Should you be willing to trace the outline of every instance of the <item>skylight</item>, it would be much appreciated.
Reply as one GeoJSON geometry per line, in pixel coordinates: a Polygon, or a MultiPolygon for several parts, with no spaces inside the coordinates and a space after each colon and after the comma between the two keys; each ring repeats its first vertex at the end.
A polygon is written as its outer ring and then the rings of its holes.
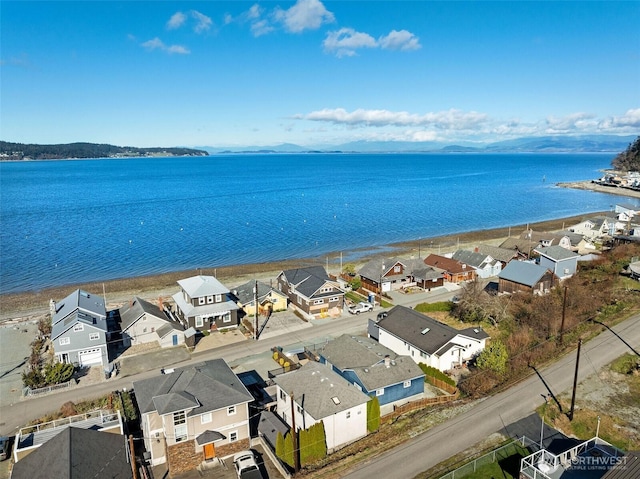
{"type": "Polygon", "coordinates": [[[423,335],[427,334],[430,330],[430,328],[426,328],[420,333],[423,335]]]}
{"type": "Polygon", "coordinates": [[[331,398],[335,405],[339,405],[340,403],[340,402],[339,398],[334,396],[334,397],[331,398]]]}

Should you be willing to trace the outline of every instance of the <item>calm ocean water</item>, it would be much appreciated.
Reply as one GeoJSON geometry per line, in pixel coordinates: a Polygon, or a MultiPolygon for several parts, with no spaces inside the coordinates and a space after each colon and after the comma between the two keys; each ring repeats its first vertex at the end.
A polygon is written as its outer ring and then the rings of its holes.
{"type": "Polygon", "coordinates": [[[612,154],[318,154],[290,155],[239,155],[179,158],[112,159],[0,163],[1,208],[0,249],[0,293],[34,290],[56,285],[227,265],[319,256],[334,252],[479,229],[507,226],[610,209],[616,202],[636,202],[622,197],[554,187],[557,182],[599,178],[599,170],[610,166],[612,154]]]}

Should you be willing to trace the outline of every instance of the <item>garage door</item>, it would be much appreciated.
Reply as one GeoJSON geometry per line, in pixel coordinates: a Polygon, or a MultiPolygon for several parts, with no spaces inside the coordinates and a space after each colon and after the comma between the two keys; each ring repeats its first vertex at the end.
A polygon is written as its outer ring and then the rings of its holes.
{"type": "Polygon", "coordinates": [[[89,350],[83,351],[79,351],[78,356],[80,365],[85,366],[89,366],[98,364],[102,364],[102,353],[100,348],[96,349],[89,350]]]}

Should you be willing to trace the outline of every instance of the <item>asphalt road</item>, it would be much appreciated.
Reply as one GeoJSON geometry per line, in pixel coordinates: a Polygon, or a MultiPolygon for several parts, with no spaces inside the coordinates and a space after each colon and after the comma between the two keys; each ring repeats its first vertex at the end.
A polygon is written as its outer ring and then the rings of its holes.
{"type": "MultiPolygon", "coordinates": [[[[541,395],[551,393],[557,395],[572,388],[575,369],[576,352],[574,351],[515,386],[479,402],[470,410],[379,456],[359,465],[350,473],[344,476],[349,479],[368,479],[372,477],[385,477],[397,479],[412,478],[456,454],[480,442],[493,433],[500,432],[510,435],[507,426],[531,414],[544,400],[541,395]]],[[[579,366],[579,381],[625,353],[640,350],[640,315],[636,315],[612,328],[614,332],[606,330],[591,341],[582,344],[579,366]]]]}

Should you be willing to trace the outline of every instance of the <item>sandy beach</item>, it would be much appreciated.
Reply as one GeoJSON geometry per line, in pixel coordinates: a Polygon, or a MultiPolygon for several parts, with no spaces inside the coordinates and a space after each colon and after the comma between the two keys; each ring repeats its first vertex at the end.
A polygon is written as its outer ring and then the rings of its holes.
{"type": "Polygon", "coordinates": [[[565,188],[588,190],[597,192],[610,194],[635,198],[640,198],[640,191],[633,190],[629,188],[614,186],[606,186],[597,184],[590,181],[579,181],[577,182],[573,182],[557,183],[557,186],[565,188]]]}

